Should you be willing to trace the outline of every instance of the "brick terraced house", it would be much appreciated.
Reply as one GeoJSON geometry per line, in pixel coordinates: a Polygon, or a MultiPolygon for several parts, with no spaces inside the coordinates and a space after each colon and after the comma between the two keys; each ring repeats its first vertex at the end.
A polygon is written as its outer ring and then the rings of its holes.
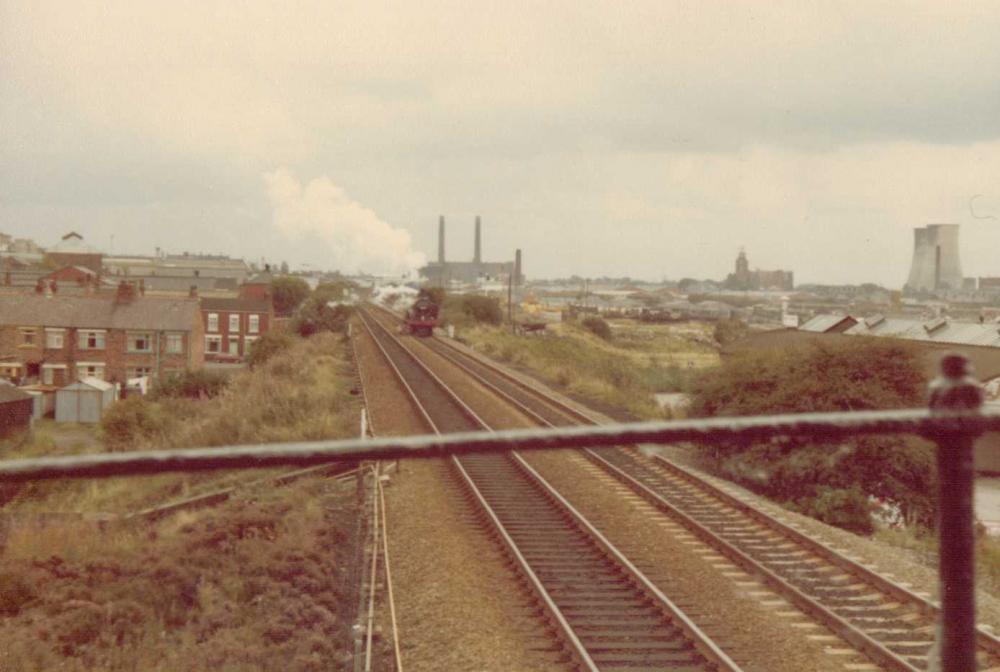
{"type": "Polygon", "coordinates": [[[240,360],[248,355],[255,340],[272,328],[274,320],[273,305],[268,295],[263,298],[245,295],[237,298],[225,298],[203,297],[201,303],[204,331],[204,348],[206,361],[219,362],[232,362],[240,360]]]}
{"type": "Polygon", "coordinates": [[[89,377],[123,383],[129,378],[144,376],[161,377],[167,373],[201,369],[204,362],[204,333],[198,300],[189,298],[166,299],[140,296],[133,284],[121,283],[113,295],[70,296],[23,293],[0,294],[0,376],[61,386],[89,377]]]}

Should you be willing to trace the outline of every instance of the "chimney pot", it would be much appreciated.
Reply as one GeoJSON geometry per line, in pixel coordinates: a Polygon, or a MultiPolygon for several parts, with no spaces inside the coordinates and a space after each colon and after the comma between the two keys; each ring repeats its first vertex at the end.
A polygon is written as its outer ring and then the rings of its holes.
{"type": "Polygon", "coordinates": [[[198,290],[197,285],[191,285],[189,291],[189,297],[192,298],[198,298],[198,290]]]}

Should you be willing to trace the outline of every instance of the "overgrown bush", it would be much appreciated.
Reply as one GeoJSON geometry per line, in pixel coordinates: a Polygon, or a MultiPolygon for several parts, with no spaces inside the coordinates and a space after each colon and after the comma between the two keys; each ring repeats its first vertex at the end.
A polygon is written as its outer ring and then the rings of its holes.
{"type": "Polygon", "coordinates": [[[294,338],[291,334],[281,331],[269,331],[255,341],[251,350],[248,360],[249,365],[252,369],[263,364],[279,353],[285,352],[291,348],[294,342],[294,338]]]}
{"type": "Polygon", "coordinates": [[[340,332],[346,328],[347,321],[353,312],[352,308],[346,305],[328,306],[326,300],[321,297],[312,297],[301,307],[292,323],[292,329],[301,336],[306,337],[322,331],[340,332]]]}
{"type": "Polygon", "coordinates": [[[477,322],[493,325],[500,325],[503,321],[503,314],[497,299],[489,297],[476,295],[469,295],[462,297],[462,311],[467,315],[477,322]]]}
{"type": "MultiPolygon", "coordinates": [[[[898,506],[907,520],[930,525],[933,515],[934,462],[931,446],[922,440],[896,436],[872,436],[840,441],[778,439],[763,443],[730,442],[714,444],[710,450],[723,471],[762,493],[855,531],[867,530],[857,498],[877,497],[898,506]]],[[[891,340],[853,338],[840,344],[817,342],[799,347],[739,354],[699,382],[689,411],[695,416],[724,416],[904,408],[920,405],[924,395],[924,382],[917,353],[911,345],[891,340]]]]}
{"type": "Polygon", "coordinates": [[[716,323],[713,332],[713,338],[719,345],[724,346],[742,339],[749,333],[748,326],[742,320],[732,318],[720,320],[716,323]]]}
{"type": "Polygon", "coordinates": [[[581,325],[586,329],[601,339],[608,341],[612,340],[612,333],[610,327],[606,321],[599,317],[595,316],[591,316],[583,319],[581,325]]]}
{"type": "Polygon", "coordinates": [[[105,445],[111,451],[132,450],[146,445],[153,441],[164,432],[167,424],[162,414],[158,412],[156,405],[139,396],[134,396],[115,403],[106,409],[102,417],[100,425],[105,445]]]}
{"type": "Polygon", "coordinates": [[[200,399],[214,397],[221,393],[228,383],[227,377],[221,373],[203,369],[196,371],[186,371],[168,376],[154,384],[151,394],[153,399],[166,397],[200,399]]]}

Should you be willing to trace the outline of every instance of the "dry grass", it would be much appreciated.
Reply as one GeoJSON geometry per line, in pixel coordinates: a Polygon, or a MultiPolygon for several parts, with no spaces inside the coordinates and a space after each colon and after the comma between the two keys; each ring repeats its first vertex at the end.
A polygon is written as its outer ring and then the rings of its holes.
{"type": "MultiPolygon", "coordinates": [[[[349,392],[352,385],[352,366],[347,345],[335,334],[322,334],[307,340],[298,340],[292,350],[279,354],[260,368],[235,375],[227,389],[216,398],[204,400],[178,399],[136,400],[133,410],[144,419],[142,426],[126,423],[126,433],[100,436],[104,441],[87,450],[136,450],[309,440],[349,436],[355,430],[357,406],[349,392]]],[[[0,502],[7,511],[55,511],[124,512],[257,478],[263,474],[238,472],[180,476],[176,475],[83,482],[52,482],[25,486],[12,495],[0,493],[0,502]]],[[[14,457],[83,451],[57,449],[52,435],[60,428],[44,425],[33,441],[23,446],[14,457]]]]}
{"type": "Polygon", "coordinates": [[[703,367],[718,365],[718,354],[708,339],[709,329],[703,325],[648,325],[622,320],[612,322],[614,337],[611,341],[604,341],[583,328],[569,323],[557,325],[545,337],[523,337],[511,335],[507,329],[477,326],[462,330],[458,335],[468,345],[493,358],[531,372],[568,393],[600,404],[623,409],[634,417],[647,419],[664,417],[652,398],[655,393],[682,391],[687,388],[692,373],[703,367]]]}
{"type": "MultiPolygon", "coordinates": [[[[126,511],[265,475],[258,471],[223,474],[122,479],[87,482],[53,482],[0,492],[3,511],[11,520],[0,558],[0,671],[69,670],[160,672],[195,669],[300,672],[337,669],[354,605],[348,598],[355,512],[354,491],[325,479],[310,479],[286,488],[260,487],[240,490],[232,500],[213,509],[178,514],[155,525],[98,524],[93,517],[66,512],[126,511]]],[[[135,410],[152,418],[127,437],[130,447],[145,449],[345,437],[355,432],[357,406],[349,391],[354,379],[347,343],[331,333],[300,342],[259,369],[236,376],[228,390],[215,399],[143,401],[135,410]]],[[[54,428],[42,426],[20,455],[74,452],[80,445],[56,446],[54,428]]]]}

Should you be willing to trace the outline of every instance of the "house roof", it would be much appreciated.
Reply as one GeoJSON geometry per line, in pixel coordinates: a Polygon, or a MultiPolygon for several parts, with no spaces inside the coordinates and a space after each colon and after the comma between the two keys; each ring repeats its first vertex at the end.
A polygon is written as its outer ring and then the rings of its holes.
{"type": "Polygon", "coordinates": [[[863,320],[844,333],[851,335],[863,335],[888,336],[913,340],[961,345],[971,345],[991,347],[1000,347],[1000,325],[993,323],[984,324],[943,320],[918,320],[895,318],[887,318],[870,325],[863,320]]]}
{"type": "Polygon", "coordinates": [[[4,384],[0,384],[0,404],[28,400],[34,398],[29,393],[24,392],[13,386],[4,384]]]}
{"type": "Polygon", "coordinates": [[[832,331],[846,321],[855,322],[853,318],[847,315],[818,315],[798,327],[799,331],[804,331],[816,333],[824,333],[832,331]]]}
{"type": "Polygon", "coordinates": [[[201,302],[202,310],[210,310],[236,312],[249,312],[266,313],[270,311],[272,303],[266,299],[217,297],[202,297],[201,302]]]}
{"type": "Polygon", "coordinates": [[[144,329],[190,331],[200,318],[198,299],[180,298],[138,297],[127,303],[118,303],[114,296],[63,296],[57,295],[49,297],[34,293],[0,294],[0,325],[61,327],[107,329],[144,329]]]}

